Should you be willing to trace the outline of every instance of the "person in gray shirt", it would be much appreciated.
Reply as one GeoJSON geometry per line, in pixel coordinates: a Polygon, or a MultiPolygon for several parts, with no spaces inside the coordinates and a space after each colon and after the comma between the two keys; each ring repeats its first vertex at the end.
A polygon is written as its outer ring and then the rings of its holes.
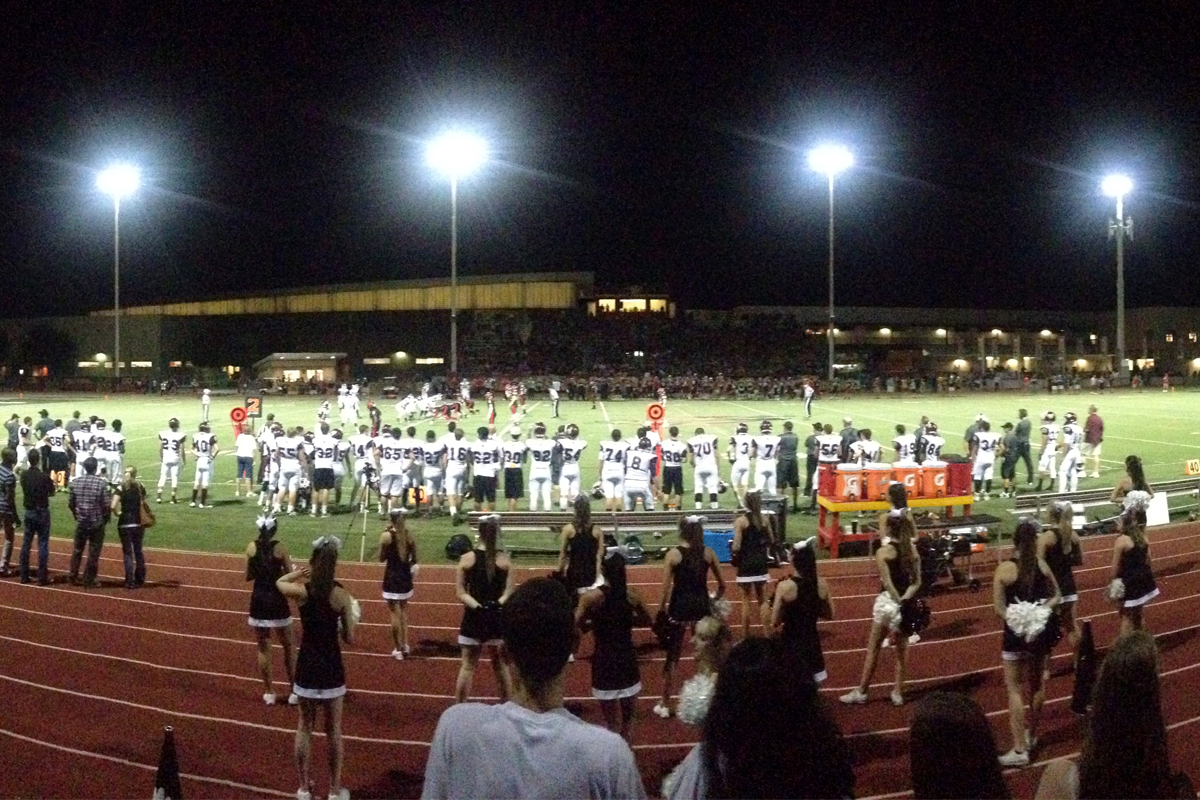
{"type": "Polygon", "coordinates": [[[72,434],[81,428],[82,424],[80,418],[82,413],[78,410],[75,410],[72,415],[71,419],[66,422],[65,429],[68,434],[72,434]]]}
{"type": "Polygon", "coordinates": [[[798,511],[798,494],[799,488],[798,455],[799,440],[793,429],[793,422],[787,420],[784,424],[784,432],[780,435],[777,454],[778,463],[777,468],[777,486],[780,493],[786,494],[787,489],[791,488],[792,500],[792,512],[798,511]]]}
{"type": "Polygon", "coordinates": [[[847,417],[843,419],[843,428],[840,432],[842,443],[840,457],[841,463],[846,463],[850,461],[850,447],[859,440],[858,430],[853,427],[851,418],[847,417]]]}
{"type": "Polygon", "coordinates": [[[502,606],[502,657],[509,663],[513,684],[511,699],[503,704],[461,703],[448,708],[439,720],[430,748],[422,798],[646,798],[646,793],[631,749],[618,734],[580,720],[564,708],[565,670],[577,637],[571,594],[563,584],[549,578],[534,578],[522,584],[502,606]]]}
{"type": "Polygon", "coordinates": [[[1024,461],[1027,472],[1027,485],[1033,485],[1033,464],[1031,458],[1031,447],[1030,443],[1031,429],[1031,422],[1028,417],[1028,410],[1021,408],[1018,412],[1019,419],[1013,432],[1019,446],[1018,457],[1024,461]]]}
{"type": "Polygon", "coordinates": [[[5,428],[7,432],[7,447],[15,451],[19,443],[18,438],[18,433],[20,425],[20,419],[19,414],[14,413],[5,424],[5,428]]]}

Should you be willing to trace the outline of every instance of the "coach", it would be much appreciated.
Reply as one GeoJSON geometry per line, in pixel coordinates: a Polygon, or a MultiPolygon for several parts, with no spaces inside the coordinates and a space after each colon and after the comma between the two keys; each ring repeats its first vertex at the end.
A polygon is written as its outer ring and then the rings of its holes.
{"type": "Polygon", "coordinates": [[[1099,473],[1104,424],[1102,419],[1098,414],[1097,406],[1091,404],[1088,409],[1089,413],[1084,425],[1084,442],[1082,446],[1082,454],[1085,459],[1085,470],[1090,463],[1091,467],[1089,477],[1096,478],[1100,477],[1099,473]]]}
{"type": "Polygon", "coordinates": [[[1033,466],[1031,458],[1031,448],[1030,444],[1031,430],[1031,422],[1028,417],[1027,409],[1019,409],[1018,414],[1019,419],[1016,425],[1014,433],[1019,445],[1019,455],[1025,464],[1027,472],[1027,481],[1028,485],[1033,485],[1033,466]]]}
{"type": "Polygon", "coordinates": [[[69,507],[76,519],[77,525],[70,565],[69,578],[72,583],[77,583],[84,546],[88,545],[88,556],[83,582],[85,586],[95,585],[99,559],[105,536],[105,527],[111,513],[111,496],[108,482],[96,475],[97,460],[90,456],[83,461],[84,475],[72,482],[70,488],[69,507]]]}

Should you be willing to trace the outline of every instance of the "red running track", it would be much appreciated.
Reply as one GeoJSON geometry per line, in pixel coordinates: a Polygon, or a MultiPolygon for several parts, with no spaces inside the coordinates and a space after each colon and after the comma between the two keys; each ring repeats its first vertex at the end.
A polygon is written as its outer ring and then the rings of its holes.
{"type": "MultiPolygon", "coordinates": [[[[245,621],[250,593],[240,557],[162,550],[148,550],[150,586],[132,593],[123,589],[119,548],[107,547],[101,569],[102,587],[89,590],[58,583],[46,588],[0,581],[0,689],[6,699],[0,739],[7,767],[0,775],[0,796],[87,797],[147,796],[151,789],[163,725],[175,726],[185,793],[190,797],[294,796],[296,778],[290,754],[296,711],[286,706],[266,707],[261,702],[253,639],[245,621]]],[[[364,604],[364,623],[355,646],[345,651],[347,682],[345,783],[356,798],[418,796],[427,748],[439,715],[450,704],[459,660],[455,640],[460,615],[450,566],[424,565],[410,610],[415,657],[400,663],[391,659],[386,607],[378,597],[382,565],[342,563],[338,576],[364,604]]],[[[821,571],[832,583],[838,619],[821,627],[830,679],[823,690],[851,744],[859,796],[904,795],[908,787],[907,734],[910,707],[895,708],[887,700],[893,663],[885,650],[867,706],[843,707],[835,699],[858,681],[877,581],[871,561],[822,562],[821,571]]],[[[1200,694],[1190,690],[1200,677],[1200,525],[1159,528],[1152,535],[1154,562],[1163,596],[1146,608],[1147,625],[1158,635],[1162,651],[1164,698],[1174,760],[1180,768],[1200,757],[1200,694]]],[[[1000,625],[990,608],[990,568],[983,567],[984,590],[975,594],[956,589],[933,598],[934,622],[910,653],[909,703],[931,690],[948,688],[970,692],[989,715],[1002,751],[1009,747],[1006,701],[999,658],[1000,625]]],[[[661,684],[662,656],[641,630],[643,693],[633,746],[650,794],[697,739],[698,731],[648,713],[661,684]]],[[[1069,654],[1063,644],[1054,660],[1036,765],[1007,773],[1015,797],[1031,797],[1044,762],[1079,751],[1081,724],[1069,711],[1069,654]]],[[[1092,620],[1100,644],[1116,636],[1117,617],[1102,595],[1109,578],[1111,536],[1085,540],[1086,565],[1077,571],[1082,615],[1092,620]]],[[[593,723],[601,721],[589,694],[588,643],[568,670],[567,692],[572,709],[593,723]]],[[[653,605],[657,600],[660,566],[632,568],[631,581],[653,605]]],[[[492,672],[484,664],[476,675],[476,698],[495,700],[492,672]]],[[[66,567],[69,543],[54,539],[51,568],[66,567]]],[[[281,653],[276,649],[277,692],[285,692],[281,653]]],[[[314,762],[323,776],[323,741],[318,736],[314,762]]],[[[542,568],[520,570],[523,577],[547,572],[542,568]]]]}

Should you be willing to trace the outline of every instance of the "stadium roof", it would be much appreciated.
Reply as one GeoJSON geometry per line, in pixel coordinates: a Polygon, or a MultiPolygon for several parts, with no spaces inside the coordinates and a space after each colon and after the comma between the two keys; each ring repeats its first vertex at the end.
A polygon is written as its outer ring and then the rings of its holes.
{"type": "Polygon", "coordinates": [[[271,354],[255,363],[254,368],[258,368],[277,361],[338,361],[347,358],[347,353],[343,352],[333,353],[325,353],[281,352],[271,354]]]}

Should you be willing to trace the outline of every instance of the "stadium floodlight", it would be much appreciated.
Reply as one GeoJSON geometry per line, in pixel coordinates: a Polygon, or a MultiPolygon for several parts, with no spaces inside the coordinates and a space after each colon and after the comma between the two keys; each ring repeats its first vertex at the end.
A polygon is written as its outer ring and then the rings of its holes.
{"type": "Polygon", "coordinates": [[[443,134],[429,142],[426,151],[426,160],[431,167],[449,178],[451,191],[451,318],[450,373],[457,375],[457,313],[458,309],[457,272],[457,184],[459,179],[476,171],[485,163],[488,157],[488,147],[483,139],[465,132],[453,131],[443,134]]]}
{"type": "Polygon", "coordinates": [[[1132,191],[1133,185],[1129,176],[1114,174],[1104,178],[1101,184],[1102,193],[1116,200],[1116,219],[1110,219],[1108,227],[1109,238],[1116,237],[1117,288],[1116,351],[1118,374],[1118,381],[1123,384],[1128,380],[1129,371],[1126,360],[1125,335],[1124,241],[1126,237],[1132,239],[1132,218],[1124,217],[1123,198],[1132,191]]]}
{"type": "Polygon", "coordinates": [[[126,164],[117,164],[101,171],[97,176],[96,185],[99,190],[113,199],[114,209],[114,370],[115,381],[119,382],[121,362],[120,355],[120,313],[119,290],[119,268],[120,262],[119,229],[120,204],[122,199],[131,195],[136,191],[140,183],[140,172],[136,167],[126,164]]]}
{"type": "Polygon", "coordinates": [[[833,383],[835,370],[835,289],[834,224],[834,179],[840,173],[851,167],[854,162],[852,154],[844,147],[837,145],[822,145],[811,150],[808,155],[808,164],[810,168],[825,175],[828,181],[829,194],[828,243],[828,342],[828,380],[833,383]]]}

